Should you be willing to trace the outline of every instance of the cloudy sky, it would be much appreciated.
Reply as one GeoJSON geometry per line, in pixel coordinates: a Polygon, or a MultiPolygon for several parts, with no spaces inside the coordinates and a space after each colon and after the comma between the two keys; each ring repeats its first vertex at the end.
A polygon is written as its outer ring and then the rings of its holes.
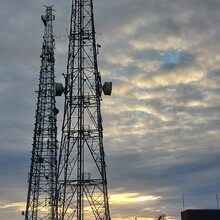
{"type": "MultiPolygon", "coordinates": [[[[169,220],[180,220],[180,213],[183,209],[182,194],[184,195],[185,208],[217,208],[217,199],[220,194],[220,42],[220,0],[94,0],[97,42],[102,45],[98,59],[103,81],[113,81],[113,93],[111,97],[103,97],[102,110],[104,125],[104,139],[107,164],[108,184],[110,199],[111,216],[113,220],[132,219],[151,219],[165,213],[169,220]]],[[[56,18],[54,26],[54,32],[56,36],[56,81],[63,82],[62,73],[66,71],[66,64],[70,8],[70,0],[61,1],[55,0],[0,0],[0,124],[0,220],[24,219],[20,213],[24,208],[27,192],[27,178],[30,162],[36,103],[40,62],[43,28],[40,17],[45,11],[43,5],[54,4],[56,18]]],[[[60,123],[62,116],[63,97],[59,97],[56,104],[60,110],[60,123]]]]}

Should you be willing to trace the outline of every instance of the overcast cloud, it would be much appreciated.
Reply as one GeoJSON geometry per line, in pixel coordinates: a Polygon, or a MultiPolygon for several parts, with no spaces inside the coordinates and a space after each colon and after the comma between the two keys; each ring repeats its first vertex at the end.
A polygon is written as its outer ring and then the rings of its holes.
{"type": "MultiPolygon", "coordinates": [[[[104,125],[104,139],[107,164],[108,186],[112,219],[154,218],[163,213],[171,220],[180,220],[180,213],[183,209],[182,194],[184,194],[185,208],[217,208],[216,195],[220,194],[220,134],[220,0],[94,0],[95,20],[98,43],[102,45],[98,59],[99,67],[103,81],[113,81],[113,93],[111,97],[103,97],[102,110],[104,125]]],[[[0,220],[24,219],[20,213],[24,208],[27,192],[27,180],[31,154],[35,112],[37,97],[35,92],[38,86],[43,27],[40,17],[45,11],[43,5],[54,4],[56,19],[54,25],[54,32],[56,36],[56,81],[63,82],[62,73],[66,71],[66,64],[70,8],[71,4],[70,0],[61,1],[55,0],[19,0],[1,1],[0,14],[0,123],[0,220]]],[[[57,105],[60,110],[60,122],[62,115],[63,97],[57,99],[57,105]]]]}

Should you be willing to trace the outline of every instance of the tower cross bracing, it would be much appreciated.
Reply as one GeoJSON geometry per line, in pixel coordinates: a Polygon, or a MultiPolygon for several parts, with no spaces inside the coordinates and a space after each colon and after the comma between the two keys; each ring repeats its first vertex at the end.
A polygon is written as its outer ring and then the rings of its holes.
{"type": "Polygon", "coordinates": [[[56,180],[57,176],[57,135],[56,116],[58,112],[55,105],[55,101],[54,62],[55,62],[54,55],[54,47],[53,24],[54,16],[52,6],[46,6],[46,14],[41,16],[41,18],[44,24],[44,32],[41,57],[41,64],[39,80],[39,87],[37,93],[38,94],[37,101],[37,107],[35,117],[35,122],[32,154],[30,170],[28,181],[29,183],[27,200],[25,216],[25,220],[51,220],[56,218],[56,207],[57,201],[56,196],[57,188],[56,190],[57,182],[56,180]]]}
{"type": "MultiPolygon", "coordinates": [[[[97,46],[95,38],[95,32],[93,8],[93,0],[73,0],[72,3],[69,41],[69,47],[67,69],[65,76],[65,99],[61,143],[58,163],[59,173],[58,183],[59,187],[58,191],[59,203],[59,220],[81,220],[85,219],[96,220],[110,220],[110,216],[108,199],[106,169],[105,156],[103,144],[103,132],[101,110],[101,93],[104,88],[101,84],[101,76],[98,70],[97,59],[97,46]]],[[[105,88],[109,96],[109,89],[105,88]]]]}

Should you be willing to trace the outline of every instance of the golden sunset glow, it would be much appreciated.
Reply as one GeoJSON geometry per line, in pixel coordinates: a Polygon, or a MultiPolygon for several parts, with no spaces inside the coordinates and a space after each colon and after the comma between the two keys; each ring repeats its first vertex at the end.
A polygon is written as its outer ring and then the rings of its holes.
{"type": "Polygon", "coordinates": [[[16,203],[10,203],[0,204],[0,209],[3,209],[14,208],[19,211],[24,211],[26,206],[26,203],[24,202],[18,202],[16,203]]]}
{"type": "Polygon", "coordinates": [[[152,201],[160,199],[162,197],[149,195],[147,196],[141,196],[137,193],[124,193],[122,194],[116,194],[110,195],[110,200],[109,198],[110,203],[116,204],[119,203],[134,203],[148,201],[152,201]]]}

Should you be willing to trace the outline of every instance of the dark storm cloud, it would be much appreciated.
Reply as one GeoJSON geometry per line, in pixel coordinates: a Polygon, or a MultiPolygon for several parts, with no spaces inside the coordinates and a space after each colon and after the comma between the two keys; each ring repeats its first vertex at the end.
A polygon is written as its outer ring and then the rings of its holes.
{"type": "MultiPolygon", "coordinates": [[[[0,170],[1,180],[1,191],[4,191],[8,186],[8,192],[12,189],[18,187],[23,187],[24,183],[24,180],[28,178],[28,174],[23,171],[28,171],[30,156],[28,152],[27,154],[27,151],[19,149],[20,148],[14,149],[9,149],[5,147],[1,147],[2,151],[0,157],[0,166],[6,168],[0,170]]],[[[10,196],[12,200],[13,199],[13,195],[11,194],[10,196]]],[[[4,197],[7,196],[5,193],[4,197]]]]}
{"type": "MultiPolygon", "coordinates": [[[[112,161],[113,171],[120,167],[118,171],[123,188],[122,191],[145,192],[151,193],[154,195],[161,195],[166,198],[167,192],[162,189],[170,188],[169,193],[181,186],[187,189],[191,189],[189,193],[197,195],[197,190],[193,193],[193,189],[195,188],[209,185],[212,181],[216,181],[219,177],[218,172],[217,172],[219,152],[214,151],[204,152],[198,149],[191,149],[191,152],[187,151],[184,151],[184,148],[178,150],[178,142],[177,145],[176,152],[167,152],[164,148],[170,146],[159,146],[157,151],[156,146],[150,149],[147,145],[140,155],[138,152],[122,153],[111,158],[112,161]],[[200,178],[198,179],[194,179],[195,172],[200,178]]],[[[116,183],[116,181],[118,174],[110,172],[112,179],[110,179],[110,183],[116,191],[120,189],[116,183]]],[[[139,149],[137,142],[136,148],[139,149]]],[[[201,145],[200,148],[205,147],[201,145]]]]}

